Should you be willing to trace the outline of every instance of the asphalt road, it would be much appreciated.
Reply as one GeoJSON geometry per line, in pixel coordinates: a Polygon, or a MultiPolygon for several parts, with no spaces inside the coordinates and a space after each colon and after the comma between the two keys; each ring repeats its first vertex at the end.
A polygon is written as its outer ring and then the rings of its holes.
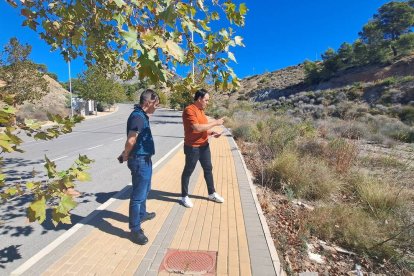
{"type": "MultiPolygon", "coordinates": [[[[73,132],[62,136],[52,141],[37,141],[26,138],[22,148],[26,153],[5,154],[4,163],[4,172],[10,177],[9,181],[19,181],[24,182],[32,179],[32,170],[39,172],[34,179],[40,179],[45,176],[44,163],[44,156],[55,162],[59,170],[67,169],[80,154],[85,155],[95,160],[90,170],[92,181],[88,182],[78,183],[77,189],[83,194],[76,200],[79,204],[72,213],[72,225],[61,225],[54,227],[52,223],[48,222],[41,224],[28,222],[25,215],[25,210],[30,198],[24,196],[0,206],[0,275],[7,275],[62,234],[68,229],[85,217],[123,188],[130,182],[130,173],[125,163],[120,165],[116,159],[123,149],[126,137],[126,121],[132,109],[132,105],[120,105],[118,111],[110,115],[89,119],[76,126],[73,132]]],[[[155,163],[183,140],[183,130],[180,112],[163,109],[158,109],[150,119],[151,127],[155,142],[156,152],[152,162],[155,163]]]]}

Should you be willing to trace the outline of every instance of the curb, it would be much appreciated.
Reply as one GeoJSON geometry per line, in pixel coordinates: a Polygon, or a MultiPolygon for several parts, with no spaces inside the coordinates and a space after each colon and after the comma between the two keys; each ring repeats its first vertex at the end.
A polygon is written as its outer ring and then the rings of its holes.
{"type": "MultiPolygon", "coordinates": [[[[116,105],[115,110],[112,112],[110,112],[98,115],[93,115],[83,116],[85,121],[91,119],[95,119],[101,117],[107,116],[116,113],[119,109],[119,105],[116,105]]],[[[56,123],[49,121],[45,122],[47,123],[41,125],[42,128],[48,127],[52,126],[57,125],[56,123]]],[[[101,113],[103,113],[102,111],[101,113]]]]}
{"type": "MultiPolygon", "coordinates": [[[[92,115],[84,116],[85,120],[93,119],[109,115],[116,113],[119,109],[119,105],[116,105],[115,110],[112,112],[110,112],[98,115],[92,115]]],[[[104,112],[99,112],[102,113],[104,112]]]]}
{"type": "Polygon", "coordinates": [[[257,196],[256,189],[253,183],[251,174],[247,167],[241,152],[236,142],[232,136],[228,138],[232,139],[236,147],[238,153],[243,165],[248,181],[249,185],[256,207],[258,214],[264,233],[265,237],[269,250],[273,264],[277,276],[287,276],[282,266],[279,258],[268,226],[264,215],[258,200],[257,196]]]}

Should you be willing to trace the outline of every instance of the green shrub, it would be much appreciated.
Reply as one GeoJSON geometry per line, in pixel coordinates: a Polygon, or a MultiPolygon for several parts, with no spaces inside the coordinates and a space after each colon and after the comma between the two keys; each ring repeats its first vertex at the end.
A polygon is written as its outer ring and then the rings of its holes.
{"type": "Polygon", "coordinates": [[[380,125],[379,133],[380,133],[388,137],[390,137],[396,140],[408,143],[413,143],[414,141],[414,130],[413,128],[406,125],[399,121],[393,123],[389,122],[385,123],[381,126],[380,125]]]}
{"type": "Polygon", "coordinates": [[[291,145],[295,142],[297,138],[302,137],[312,137],[316,136],[316,130],[312,123],[308,121],[296,123],[284,117],[271,117],[264,121],[258,122],[257,127],[260,133],[259,147],[264,148],[269,152],[271,157],[275,156],[291,145]]]}
{"type": "Polygon", "coordinates": [[[319,141],[315,139],[307,139],[300,141],[300,142],[297,146],[299,153],[303,156],[324,157],[326,153],[326,150],[327,144],[321,141],[319,141]]]}
{"type": "Polygon", "coordinates": [[[361,174],[356,174],[348,178],[348,182],[351,188],[366,210],[368,212],[372,212],[376,216],[383,217],[406,205],[407,205],[407,197],[403,194],[402,190],[397,188],[389,183],[379,179],[374,178],[374,177],[361,174]]]}
{"type": "Polygon", "coordinates": [[[393,168],[397,169],[401,169],[406,168],[407,164],[405,164],[399,160],[394,157],[390,156],[366,156],[360,159],[361,163],[361,164],[368,167],[381,167],[385,169],[393,168]]]}
{"type": "Polygon", "coordinates": [[[371,116],[373,115],[367,115],[367,116],[359,118],[359,120],[367,124],[372,131],[372,133],[376,133],[399,141],[410,143],[414,143],[414,128],[407,125],[403,123],[399,120],[395,118],[391,118],[383,115],[371,116]]]}
{"type": "MultiPolygon", "coordinates": [[[[336,205],[317,208],[309,215],[307,222],[310,229],[311,233],[326,241],[331,241],[352,251],[356,251],[358,253],[367,253],[375,245],[380,241],[387,239],[385,228],[381,229],[374,219],[367,214],[364,210],[358,207],[354,207],[345,205],[336,205]]],[[[384,244],[375,250],[375,254],[383,255],[382,257],[392,255],[393,251],[389,244],[384,244]]]]}
{"type": "Polygon", "coordinates": [[[102,112],[106,110],[112,106],[111,104],[106,103],[102,102],[98,102],[97,105],[97,111],[102,112]]]}
{"type": "Polygon", "coordinates": [[[168,102],[168,98],[166,93],[162,91],[160,91],[159,93],[158,91],[159,99],[159,103],[162,105],[166,106],[168,102]]]}
{"type": "Polygon", "coordinates": [[[270,186],[276,188],[281,188],[283,185],[292,190],[297,197],[311,200],[315,200],[327,197],[338,188],[340,184],[337,178],[323,160],[312,157],[307,157],[301,158],[295,151],[284,151],[267,166],[265,170],[265,183],[270,186]]]}
{"type": "Polygon", "coordinates": [[[404,106],[399,114],[400,119],[405,123],[409,125],[414,125],[414,106],[404,106]]]}
{"type": "Polygon", "coordinates": [[[382,80],[381,84],[385,86],[388,86],[393,85],[397,83],[398,83],[398,78],[391,76],[393,77],[389,77],[382,80]]]}
{"type": "Polygon", "coordinates": [[[369,131],[367,128],[367,126],[361,123],[354,121],[346,121],[348,122],[341,123],[333,128],[334,132],[338,134],[338,136],[349,139],[360,139],[367,138],[369,135],[369,131]]]}
{"type": "Polygon", "coordinates": [[[242,124],[242,125],[235,127],[232,132],[235,139],[241,139],[247,142],[256,142],[259,138],[259,133],[255,126],[251,124],[242,124]]]}

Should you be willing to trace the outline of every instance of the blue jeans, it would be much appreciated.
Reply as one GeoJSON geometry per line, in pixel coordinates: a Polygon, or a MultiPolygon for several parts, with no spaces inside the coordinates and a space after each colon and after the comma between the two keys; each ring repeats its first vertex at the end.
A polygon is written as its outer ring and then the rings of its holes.
{"type": "Polygon", "coordinates": [[[132,191],[130,196],[129,213],[129,227],[133,233],[141,230],[141,221],[146,215],[146,202],[148,194],[151,188],[152,166],[151,156],[133,156],[128,158],[128,167],[131,171],[132,179],[132,191]]]}
{"type": "Polygon", "coordinates": [[[190,177],[194,170],[198,161],[199,161],[203,169],[204,174],[204,178],[207,184],[208,194],[213,194],[215,191],[212,170],[213,169],[211,159],[211,154],[210,149],[208,143],[206,146],[196,147],[191,147],[184,144],[185,162],[185,166],[181,177],[182,193],[182,197],[188,196],[188,189],[190,177]]]}

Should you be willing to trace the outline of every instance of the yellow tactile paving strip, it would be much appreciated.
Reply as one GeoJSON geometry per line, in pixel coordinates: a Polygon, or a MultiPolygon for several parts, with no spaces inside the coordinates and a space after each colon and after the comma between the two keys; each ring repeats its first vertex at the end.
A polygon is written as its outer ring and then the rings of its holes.
{"type": "MultiPolygon", "coordinates": [[[[225,198],[225,203],[219,204],[210,201],[197,198],[193,198],[194,208],[186,209],[169,248],[192,250],[199,250],[218,251],[217,264],[217,275],[251,275],[250,260],[241,202],[233,158],[229,143],[225,137],[211,140],[211,144],[213,168],[216,190],[225,198]]],[[[128,206],[129,200],[123,200],[119,208],[110,215],[103,215],[103,221],[85,237],[77,242],[66,254],[47,269],[42,275],[133,275],[136,271],[167,217],[176,202],[172,201],[150,200],[146,203],[149,211],[154,211],[158,214],[155,219],[144,223],[143,228],[149,239],[149,243],[143,247],[133,243],[127,238],[128,228],[128,206]]],[[[180,184],[181,174],[184,164],[184,152],[180,149],[166,164],[153,175],[152,188],[159,191],[180,194],[181,188],[180,184]]],[[[192,195],[207,197],[207,189],[202,173],[200,173],[192,195]]],[[[160,273],[160,275],[168,275],[168,273],[160,273]]]]}
{"type": "MultiPolygon", "coordinates": [[[[219,204],[210,201],[197,199],[193,200],[194,207],[186,210],[181,223],[171,244],[170,248],[185,250],[199,250],[218,251],[217,264],[217,275],[251,275],[250,260],[239,191],[231,149],[229,144],[225,138],[212,139],[211,144],[214,180],[217,192],[221,194],[225,199],[225,203],[219,204]]],[[[200,175],[192,195],[207,196],[207,189],[202,173],[200,175]]],[[[168,273],[162,273],[164,276],[168,273]]]]}

